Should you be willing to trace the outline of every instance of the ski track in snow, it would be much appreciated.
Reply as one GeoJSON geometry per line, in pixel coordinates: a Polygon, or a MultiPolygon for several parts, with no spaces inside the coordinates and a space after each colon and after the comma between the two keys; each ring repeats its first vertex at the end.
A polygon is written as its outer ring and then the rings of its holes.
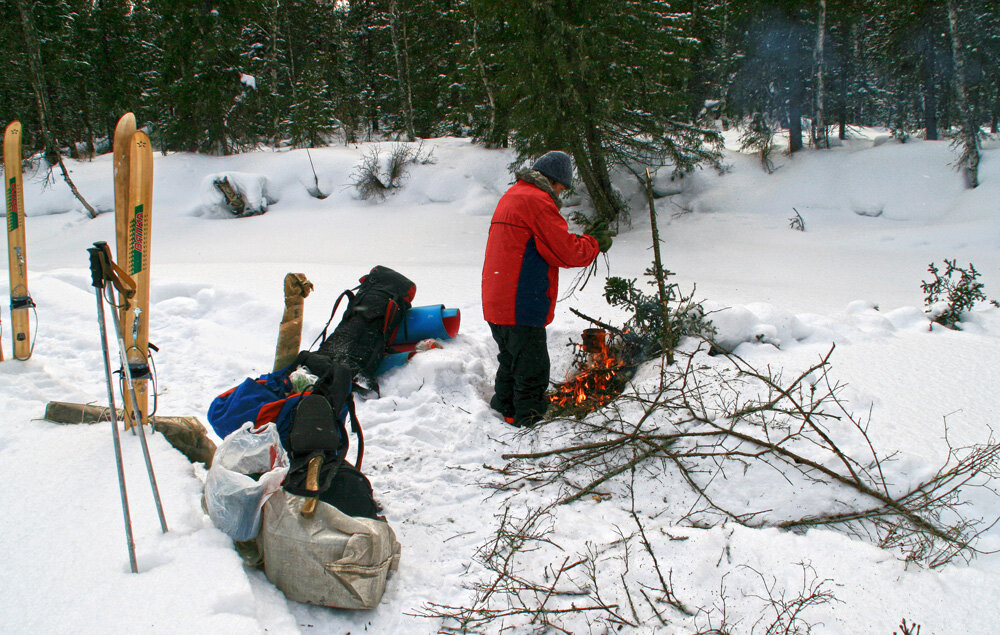
{"type": "MultiPolygon", "coordinates": [[[[0,467],[8,485],[0,491],[0,540],[6,557],[0,570],[0,623],[7,632],[435,633],[440,622],[415,616],[428,604],[458,605],[472,597],[462,585],[478,579],[475,551],[489,539],[507,499],[486,487],[505,452],[540,449],[555,431],[519,432],[505,425],[488,407],[496,350],[478,307],[479,258],[492,205],[504,187],[506,155],[486,153],[444,140],[437,166],[423,166],[404,197],[377,207],[354,201],[358,240],[332,251],[323,227],[302,246],[302,261],[291,265],[263,247],[288,217],[309,220],[315,201],[295,195],[292,167],[279,168],[271,183],[283,194],[266,216],[235,221],[206,214],[182,187],[170,192],[154,225],[200,236],[188,247],[166,229],[154,237],[150,340],[164,351],[156,357],[160,413],[204,416],[212,398],[245,378],[269,371],[281,311],[280,278],[286,270],[304,270],[319,288],[307,301],[303,348],[320,331],[336,294],[375,263],[392,265],[418,283],[416,304],[441,302],[463,310],[461,335],[381,378],[381,399],[359,399],[357,412],[366,436],[364,469],[402,545],[402,559],[377,610],[351,612],[289,602],[259,571],[245,569],[227,537],[213,527],[200,506],[204,469],[190,464],[157,434],[148,438],[170,532],[159,528],[137,436],[121,435],[140,576],[129,573],[109,423],[59,426],[40,419],[49,400],[106,404],[107,396],[97,335],[96,301],[82,249],[108,229],[109,217],[82,224],[66,217],[29,217],[29,245],[41,254],[29,282],[41,318],[31,361],[0,364],[0,467]],[[424,205],[433,222],[416,237],[370,253],[371,235],[406,236],[408,208],[424,205]],[[202,270],[201,253],[229,263],[202,270]],[[32,234],[33,222],[50,234],[32,234]]],[[[934,216],[934,205],[962,194],[953,187],[899,194],[896,187],[852,187],[817,201],[837,186],[835,178],[789,189],[787,174],[816,174],[827,164],[809,155],[761,188],[751,160],[734,155],[736,185],[724,190],[712,175],[697,176],[684,195],[697,213],[670,221],[666,242],[690,280],[706,274],[697,296],[729,286],[728,302],[708,302],[722,336],[750,364],[782,368],[786,378],[816,362],[835,343],[832,374],[857,412],[871,413],[871,438],[878,448],[903,450],[891,476],[901,485],[924,477],[940,463],[945,421],[956,446],[985,441],[999,409],[1000,312],[991,308],[975,311],[963,332],[932,329],[920,308],[903,302],[877,309],[873,301],[848,302],[840,295],[874,265],[900,257],[907,249],[870,257],[850,252],[850,233],[874,223],[910,223],[906,231],[881,230],[888,242],[931,240],[912,223],[934,216]],[[853,270],[829,283],[833,299],[818,300],[824,253],[804,267],[797,258],[820,246],[809,233],[789,237],[784,209],[769,215],[758,208],[792,202],[853,270]],[[684,245],[712,236],[739,251],[738,232],[746,227],[789,252],[768,252],[757,270],[684,245]],[[873,208],[884,205],[885,219],[851,216],[841,224],[830,210],[873,208]],[[760,273],[794,261],[808,280],[789,280],[760,273]],[[735,212],[724,213],[738,191],[752,193],[735,212]],[[935,199],[907,208],[918,195],[935,199]]],[[[730,525],[708,529],[674,526],[657,519],[677,492],[667,480],[642,483],[638,507],[648,529],[683,539],[656,542],[658,560],[670,569],[677,594],[691,608],[718,605],[722,595],[747,632],[764,609],[762,583],[797,592],[802,584],[801,561],[813,566],[819,579],[829,579],[839,603],[809,610],[821,633],[891,633],[903,618],[923,624],[923,633],[986,633],[1000,620],[992,602],[1000,588],[1000,556],[988,555],[931,572],[906,563],[871,545],[827,529],[798,534],[730,525]]],[[[635,527],[613,482],[611,500],[584,500],[557,510],[555,541],[566,549],[539,552],[539,567],[591,546],[603,550],[635,527]]],[[[607,319],[610,312],[592,281],[587,291],[560,305],[548,335],[555,381],[563,379],[581,325],[566,306],[607,319]]],[[[160,174],[194,183],[209,170],[255,171],[295,162],[290,154],[222,159],[191,157],[160,174]]],[[[611,255],[614,274],[635,276],[646,266],[648,231],[638,226],[621,234],[611,255]]],[[[928,147],[872,148],[862,168],[875,170],[901,156],[899,173],[928,158],[928,147]]],[[[906,257],[924,264],[963,239],[945,226],[940,243],[906,257]]],[[[668,628],[648,622],[635,633],[691,633],[700,622],[676,615],[668,628]]],[[[523,489],[508,501],[514,514],[547,501],[546,492],[523,489]]],[[[340,151],[316,154],[317,166],[348,172],[352,164],[340,151]]],[[[996,258],[989,259],[975,256],[992,298],[998,294],[996,258]]],[[[753,473],[731,495],[748,497],[769,481],[753,473]]],[[[998,501],[973,492],[971,500],[985,516],[1000,514],[998,501]]],[[[996,179],[996,149],[984,154],[984,176],[996,179]]],[[[871,288],[886,290],[905,276],[895,269],[871,288]]],[[[764,241],[738,252],[735,261],[753,261],[764,241]]],[[[988,532],[981,548],[1000,549],[1000,530],[988,532]]],[[[41,208],[59,209],[63,195],[51,194],[41,208]]],[[[584,620],[570,622],[575,632],[589,632],[584,620]]],[[[916,287],[921,268],[904,281],[916,287]]],[[[107,315],[113,364],[117,354],[107,315]]],[[[601,566],[618,566],[610,555],[601,566]]]]}

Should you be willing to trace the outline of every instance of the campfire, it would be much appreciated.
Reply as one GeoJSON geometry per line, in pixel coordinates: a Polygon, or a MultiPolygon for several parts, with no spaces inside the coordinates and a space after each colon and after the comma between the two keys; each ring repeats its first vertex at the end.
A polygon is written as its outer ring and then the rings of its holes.
{"type": "Polygon", "coordinates": [[[606,404],[619,394],[624,386],[632,366],[615,354],[617,348],[614,343],[615,337],[609,345],[607,331],[595,328],[583,330],[582,344],[578,344],[573,366],[573,375],[570,380],[557,386],[555,391],[549,399],[559,413],[586,414],[606,404]]]}

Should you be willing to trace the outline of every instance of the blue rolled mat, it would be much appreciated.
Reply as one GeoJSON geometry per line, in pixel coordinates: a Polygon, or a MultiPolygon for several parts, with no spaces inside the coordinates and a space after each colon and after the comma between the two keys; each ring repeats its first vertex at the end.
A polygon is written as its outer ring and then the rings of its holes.
{"type": "Polygon", "coordinates": [[[446,308],[441,304],[410,308],[406,313],[391,344],[396,345],[415,344],[424,339],[451,339],[458,333],[461,319],[460,310],[455,308],[446,308]]]}
{"type": "Polygon", "coordinates": [[[376,375],[380,375],[392,369],[405,365],[411,356],[415,354],[415,352],[400,352],[387,354],[383,359],[376,371],[376,375]]]}

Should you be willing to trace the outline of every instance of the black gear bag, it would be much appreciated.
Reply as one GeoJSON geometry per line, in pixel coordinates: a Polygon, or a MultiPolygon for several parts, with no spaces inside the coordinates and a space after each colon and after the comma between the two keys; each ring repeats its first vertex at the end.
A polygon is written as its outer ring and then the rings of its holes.
{"type": "Polygon", "coordinates": [[[324,338],[316,352],[348,367],[374,385],[376,372],[386,353],[387,348],[415,295],[416,287],[412,281],[392,269],[379,265],[362,278],[356,292],[345,291],[336,302],[331,317],[331,321],[341,300],[346,296],[348,304],[340,323],[328,338],[325,330],[318,339],[324,338]]]}

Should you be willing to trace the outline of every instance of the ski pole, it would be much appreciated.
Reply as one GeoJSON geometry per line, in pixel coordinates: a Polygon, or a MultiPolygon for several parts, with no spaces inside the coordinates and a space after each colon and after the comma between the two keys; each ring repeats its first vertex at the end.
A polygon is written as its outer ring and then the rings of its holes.
{"type": "MultiPolygon", "coordinates": [[[[122,376],[126,382],[127,396],[131,401],[133,416],[137,419],[132,422],[139,428],[139,437],[156,508],[163,534],[168,531],[167,525],[160,498],[149,451],[128,363],[127,355],[120,321],[117,311],[112,311],[112,322],[115,328],[119,350],[119,355],[122,366],[122,376]]],[[[94,242],[94,247],[99,250],[105,278],[112,281],[114,287],[119,290],[120,297],[127,302],[130,294],[124,287],[122,277],[128,275],[119,269],[115,270],[110,254],[110,249],[106,242],[94,242]]],[[[131,286],[134,293],[134,282],[131,286]]],[[[106,289],[109,294],[114,293],[106,289]]]]}
{"type": "Polygon", "coordinates": [[[96,291],[98,317],[107,386],[112,433],[120,492],[131,571],[138,573],[126,488],[117,418],[117,411],[115,402],[108,347],[103,299],[103,293],[105,277],[100,256],[100,251],[96,248],[89,248],[92,283],[96,291]]]}

